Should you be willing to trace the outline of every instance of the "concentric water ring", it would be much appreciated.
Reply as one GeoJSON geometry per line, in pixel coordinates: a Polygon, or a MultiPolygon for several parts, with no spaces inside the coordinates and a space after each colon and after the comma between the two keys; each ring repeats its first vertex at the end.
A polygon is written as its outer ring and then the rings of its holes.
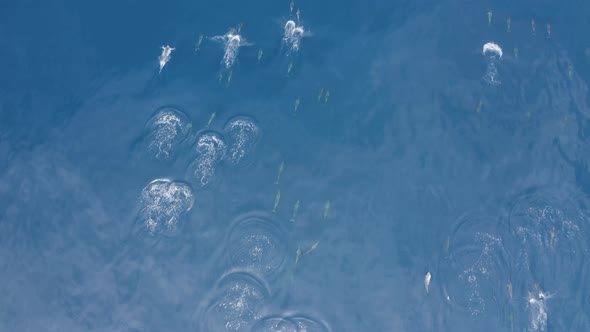
{"type": "Polygon", "coordinates": [[[269,317],[266,317],[260,320],[252,327],[251,332],[298,332],[297,326],[291,321],[282,317],[278,316],[273,316],[269,317]]]}
{"type": "Polygon", "coordinates": [[[501,294],[506,294],[506,285],[509,281],[509,271],[508,258],[505,251],[503,242],[498,231],[499,219],[476,213],[468,213],[459,218],[453,231],[448,239],[448,252],[442,255],[439,274],[442,285],[441,289],[443,297],[453,306],[462,310],[472,316],[477,316],[485,312],[495,311],[498,315],[501,309],[498,304],[494,304],[494,300],[501,294]]]}
{"type": "Polygon", "coordinates": [[[289,248],[287,236],[279,226],[275,222],[265,218],[264,216],[251,213],[240,218],[233,226],[230,231],[226,241],[227,245],[225,249],[226,264],[228,268],[236,268],[251,271],[261,276],[270,282],[276,279],[281,275],[285,268],[289,253],[289,248]]]}
{"type": "Polygon", "coordinates": [[[262,317],[262,312],[269,297],[269,292],[264,283],[255,276],[246,272],[233,272],[222,277],[214,289],[206,308],[198,317],[198,331],[203,332],[244,331],[249,331],[252,325],[262,317]]]}

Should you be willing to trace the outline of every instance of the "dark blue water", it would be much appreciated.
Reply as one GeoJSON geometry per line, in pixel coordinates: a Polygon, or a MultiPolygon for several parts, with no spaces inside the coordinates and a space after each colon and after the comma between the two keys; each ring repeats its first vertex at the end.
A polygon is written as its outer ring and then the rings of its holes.
{"type": "Polygon", "coordinates": [[[590,42],[586,39],[588,3],[545,1],[479,3],[420,1],[296,1],[291,13],[288,0],[259,2],[125,2],[23,1],[6,4],[0,12],[3,69],[0,82],[0,331],[590,331],[590,198],[590,112],[587,81],[590,74],[590,42]],[[160,72],[159,57],[168,44],[173,49],[160,72]]]}

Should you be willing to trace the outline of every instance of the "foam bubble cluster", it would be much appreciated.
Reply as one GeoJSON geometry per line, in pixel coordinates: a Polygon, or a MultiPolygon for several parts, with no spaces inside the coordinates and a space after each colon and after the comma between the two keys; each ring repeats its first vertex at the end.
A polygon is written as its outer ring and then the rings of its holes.
{"type": "Polygon", "coordinates": [[[223,36],[216,36],[211,39],[222,42],[224,46],[224,54],[222,62],[226,69],[231,69],[235,64],[239,51],[239,47],[244,46],[247,44],[243,37],[233,29],[232,29],[223,36]]]}
{"type": "MultiPolygon", "coordinates": [[[[560,289],[560,299],[576,299],[580,289],[587,288],[588,278],[580,277],[588,275],[588,269],[587,264],[582,264],[588,252],[587,222],[584,212],[574,201],[553,196],[544,192],[534,192],[521,198],[514,206],[510,214],[509,242],[513,245],[511,257],[513,257],[512,270],[530,285],[536,282],[536,276],[543,275],[543,283],[556,289],[560,289]]],[[[539,285],[535,283],[535,290],[528,293],[529,322],[531,331],[547,331],[548,301],[555,295],[541,291],[539,285]]]]}
{"type": "Polygon", "coordinates": [[[213,299],[206,311],[201,323],[205,323],[200,330],[213,332],[224,331],[249,331],[249,329],[255,321],[261,318],[260,313],[268,297],[268,292],[261,282],[255,276],[238,272],[229,275],[223,278],[215,291],[213,299]]]}
{"type": "Polygon", "coordinates": [[[203,186],[209,183],[210,179],[214,174],[216,165],[224,158],[226,151],[226,144],[220,135],[214,132],[208,132],[199,137],[194,149],[196,153],[196,157],[190,167],[193,174],[200,182],[203,186]]]}
{"type": "Polygon", "coordinates": [[[530,326],[532,331],[546,331],[547,323],[547,318],[546,303],[544,298],[538,298],[534,295],[530,294],[528,304],[530,312],[530,326]]]}
{"type": "Polygon", "coordinates": [[[223,58],[226,68],[232,68],[235,63],[237,57],[241,39],[240,35],[234,35],[230,33],[228,36],[225,48],[224,58],[223,58]]]}
{"type": "Polygon", "coordinates": [[[169,159],[177,145],[185,139],[189,131],[187,124],[188,120],[186,116],[179,111],[172,108],[165,108],[157,113],[148,121],[147,128],[148,132],[146,137],[147,141],[147,148],[150,154],[157,159],[164,160],[169,159]]]}
{"type": "Polygon", "coordinates": [[[289,52],[297,52],[300,46],[301,40],[304,34],[304,30],[303,26],[299,25],[299,26],[292,20],[288,20],[286,23],[284,28],[283,43],[287,48],[289,52]]]}
{"type": "Polygon", "coordinates": [[[152,234],[163,232],[171,232],[175,230],[178,220],[187,212],[191,209],[194,201],[192,189],[186,183],[171,181],[167,179],[156,179],[143,189],[141,196],[142,209],[140,213],[144,224],[148,231],[152,234]]]}
{"type": "Polygon", "coordinates": [[[505,292],[505,284],[499,281],[508,279],[506,272],[506,264],[507,256],[502,238],[497,233],[497,218],[476,213],[467,213],[457,220],[457,225],[452,233],[447,239],[447,246],[445,250],[445,263],[439,272],[440,280],[444,280],[443,289],[446,300],[474,317],[482,314],[487,311],[489,313],[497,309],[495,305],[489,306],[490,296],[495,293],[505,292]]]}
{"type": "Polygon", "coordinates": [[[264,277],[268,282],[277,277],[284,271],[285,265],[288,255],[288,242],[284,233],[271,222],[265,219],[255,217],[248,218],[236,224],[230,233],[227,246],[228,263],[230,268],[237,268],[248,271],[252,271],[264,277]]]}
{"type": "Polygon", "coordinates": [[[501,239],[493,235],[486,233],[477,233],[474,240],[481,246],[475,250],[469,253],[469,255],[463,257],[475,258],[458,276],[464,287],[469,290],[469,295],[465,298],[463,303],[468,307],[472,315],[477,315],[483,312],[485,308],[485,303],[484,296],[481,292],[481,285],[482,281],[489,282],[494,276],[494,261],[493,257],[502,245],[501,239]]]}
{"type": "Polygon", "coordinates": [[[502,50],[500,46],[492,42],[487,42],[489,43],[484,44],[482,51],[483,55],[486,57],[488,65],[484,79],[487,82],[492,85],[498,85],[501,83],[498,77],[498,72],[496,68],[496,62],[502,58],[503,54],[502,50]]]}
{"type": "Polygon", "coordinates": [[[259,137],[259,127],[253,119],[246,117],[239,117],[231,120],[228,123],[225,127],[225,131],[228,138],[230,146],[229,147],[230,159],[234,164],[238,164],[255,145],[259,137]]]}

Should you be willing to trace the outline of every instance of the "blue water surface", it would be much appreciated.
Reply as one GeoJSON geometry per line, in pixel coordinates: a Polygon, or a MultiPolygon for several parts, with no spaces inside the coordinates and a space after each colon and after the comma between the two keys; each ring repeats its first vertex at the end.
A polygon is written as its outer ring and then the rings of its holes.
{"type": "Polygon", "coordinates": [[[590,112],[587,81],[590,74],[589,3],[578,1],[471,2],[467,1],[324,1],[290,0],[253,2],[59,1],[45,2],[25,0],[5,4],[0,12],[2,74],[0,78],[0,331],[590,331],[590,112]],[[167,58],[163,46],[172,47],[167,58]]]}

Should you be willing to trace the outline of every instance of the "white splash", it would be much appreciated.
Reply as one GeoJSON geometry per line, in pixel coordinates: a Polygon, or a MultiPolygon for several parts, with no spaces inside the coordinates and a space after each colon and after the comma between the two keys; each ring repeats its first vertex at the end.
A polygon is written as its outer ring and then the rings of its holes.
{"type": "Polygon", "coordinates": [[[530,331],[546,331],[547,325],[547,313],[546,300],[550,299],[553,295],[543,292],[537,288],[536,293],[529,292],[528,298],[528,302],[530,310],[530,331]]]}
{"type": "Polygon", "coordinates": [[[498,77],[498,72],[496,68],[496,62],[502,58],[503,54],[502,50],[500,46],[492,42],[489,42],[483,45],[482,52],[486,59],[487,63],[488,61],[488,65],[484,79],[485,81],[492,85],[498,85],[501,83],[498,77]]]}
{"type": "Polygon", "coordinates": [[[292,20],[288,20],[286,23],[284,28],[283,43],[287,48],[289,52],[297,52],[300,46],[301,40],[305,33],[304,27],[302,25],[298,25],[292,20]]]}
{"type": "Polygon", "coordinates": [[[235,65],[240,47],[245,46],[249,46],[253,44],[247,42],[246,39],[237,32],[232,28],[229,32],[222,36],[215,36],[210,39],[224,43],[224,54],[222,62],[226,69],[230,69],[235,65]]]}
{"type": "Polygon", "coordinates": [[[503,54],[502,50],[500,46],[492,42],[487,42],[489,43],[484,44],[482,53],[485,55],[489,53],[495,54],[496,55],[500,58],[502,58],[503,54]]]}
{"type": "Polygon", "coordinates": [[[431,281],[431,273],[429,272],[427,272],[425,276],[424,282],[426,291],[428,294],[429,290],[429,286],[431,281]]]}
{"type": "Polygon", "coordinates": [[[170,61],[172,51],[176,49],[174,48],[173,48],[167,45],[168,46],[162,46],[162,52],[160,56],[159,57],[159,72],[160,74],[162,70],[166,64],[166,63],[170,61]]]}

